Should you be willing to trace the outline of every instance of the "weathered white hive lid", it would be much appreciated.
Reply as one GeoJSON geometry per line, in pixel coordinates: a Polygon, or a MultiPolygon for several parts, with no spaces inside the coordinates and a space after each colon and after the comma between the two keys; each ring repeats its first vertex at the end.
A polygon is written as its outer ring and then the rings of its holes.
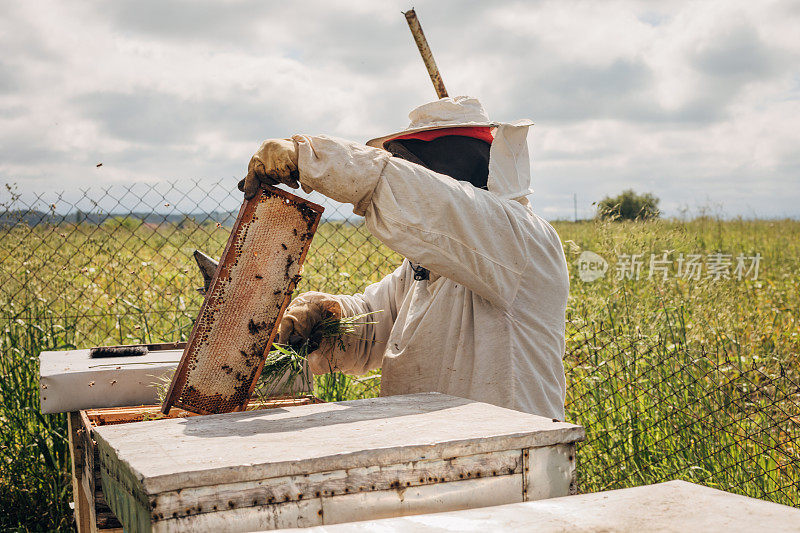
{"type": "Polygon", "coordinates": [[[438,459],[504,450],[538,447],[578,441],[585,437],[582,427],[478,402],[435,393],[427,393],[258,411],[251,411],[99,427],[95,429],[95,437],[106,461],[124,465],[147,495],[181,489],[363,467],[395,464],[426,459],[438,459]]]}

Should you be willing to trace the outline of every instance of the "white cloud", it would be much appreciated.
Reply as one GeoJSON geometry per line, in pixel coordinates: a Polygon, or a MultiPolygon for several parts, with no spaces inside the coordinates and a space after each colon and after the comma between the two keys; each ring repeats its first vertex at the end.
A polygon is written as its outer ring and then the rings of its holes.
{"type": "MultiPolygon", "coordinates": [[[[264,137],[321,132],[361,140],[405,126],[407,111],[434,95],[401,13],[405,3],[359,1],[271,3],[253,1],[122,1],[108,3],[4,2],[0,33],[0,181],[19,181],[21,188],[71,188],[101,183],[191,178],[232,178],[242,173],[250,154],[264,137]]],[[[571,215],[573,193],[579,191],[580,210],[587,215],[590,202],[626,187],[655,192],[669,211],[710,198],[731,215],[800,215],[800,135],[796,126],[800,111],[800,41],[795,38],[800,15],[795,2],[747,2],[739,0],[676,3],[631,2],[469,2],[419,0],[416,6],[450,93],[479,95],[492,116],[502,119],[533,118],[532,142],[535,206],[550,217],[571,215]]]]}

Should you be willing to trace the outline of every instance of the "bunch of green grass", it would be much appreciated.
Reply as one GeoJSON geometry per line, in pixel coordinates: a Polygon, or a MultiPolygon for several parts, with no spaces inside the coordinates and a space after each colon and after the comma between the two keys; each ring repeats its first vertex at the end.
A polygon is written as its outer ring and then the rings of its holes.
{"type": "Polygon", "coordinates": [[[356,335],[359,327],[373,322],[364,320],[375,312],[340,318],[329,314],[311,330],[308,337],[298,347],[287,344],[274,344],[266,360],[254,392],[254,397],[263,400],[277,396],[294,394],[298,389],[305,391],[315,390],[316,395],[321,399],[327,401],[339,401],[352,399],[352,395],[343,394],[344,390],[352,380],[348,378],[337,377],[345,375],[330,367],[330,372],[317,381],[316,391],[308,367],[308,355],[319,347],[322,342],[330,339],[338,349],[345,350],[345,337],[356,335]]]}

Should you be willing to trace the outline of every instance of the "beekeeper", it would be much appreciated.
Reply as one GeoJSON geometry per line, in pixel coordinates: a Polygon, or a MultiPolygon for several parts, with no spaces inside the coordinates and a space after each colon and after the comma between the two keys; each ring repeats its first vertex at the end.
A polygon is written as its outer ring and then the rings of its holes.
{"type": "Polygon", "coordinates": [[[479,100],[469,97],[450,97],[420,106],[409,113],[411,123],[406,130],[369,141],[367,145],[322,135],[266,140],[250,161],[247,177],[239,183],[247,198],[254,196],[260,183],[288,185],[316,191],[336,201],[353,204],[353,213],[364,216],[369,232],[406,259],[395,271],[355,296],[305,292],[291,302],[278,329],[281,342],[306,338],[325,315],[350,316],[374,312],[353,336],[346,337],[344,351],[328,338],[309,357],[310,370],[319,374],[334,369],[356,375],[382,367],[382,396],[435,391],[564,420],[565,378],[562,360],[565,347],[565,311],[569,287],[567,268],[559,237],[552,227],[533,212],[526,195],[530,194],[530,168],[526,137],[531,122],[502,123],[490,121],[479,100]]]}

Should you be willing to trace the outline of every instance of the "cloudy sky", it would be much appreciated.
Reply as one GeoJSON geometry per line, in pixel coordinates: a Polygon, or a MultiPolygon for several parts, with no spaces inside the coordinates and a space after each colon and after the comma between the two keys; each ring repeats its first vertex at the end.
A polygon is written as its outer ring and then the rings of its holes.
{"type": "Polygon", "coordinates": [[[536,209],[548,218],[571,217],[576,193],[581,216],[589,215],[592,202],[628,187],[658,195],[668,215],[708,207],[729,216],[800,216],[800,5],[799,1],[615,2],[320,1],[314,2],[116,0],[103,2],[0,2],[0,183],[17,182],[20,191],[67,190],[116,183],[229,179],[233,187],[261,139],[300,133],[326,133],[360,141],[406,126],[408,110],[436,97],[400,11],[415,6],[450,93],[478,96],[494,119],[532,118],[536,124],[530,133],[536,209]]]}

